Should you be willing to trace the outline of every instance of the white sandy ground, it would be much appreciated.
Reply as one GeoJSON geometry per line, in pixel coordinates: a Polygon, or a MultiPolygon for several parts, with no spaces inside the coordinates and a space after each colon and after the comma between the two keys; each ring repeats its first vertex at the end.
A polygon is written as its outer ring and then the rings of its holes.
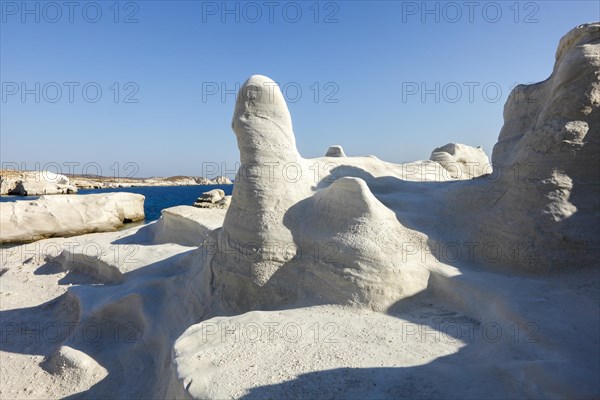
{"type": "MultiPolygon", "coordinates": [[[[177,288],[164,283],[152,293],[141,283],[152,275],[190,277],[184,269],[174,273],[171,264],[159,262],[195,249],[175,244],[152,246],[153,224],[118,232],[46,240],[2,250],[2,268],[6,270],[0,279],[0,312],[2,327],[0,362],[0,397],[20,399],[60,398],[78,394],[82,397],[141,398],[186,397],[185,386],[195,398],[381,398],[487,398],[530,397],[562,398],[598,396],[599,363],[599,273],[591,271],[541,277],[507,275],[462,268],[461,272],[444,264],[431,276],[428,289],[381,312],[330,305],[248,313],[230,317],[215,317],[185,330],[191,324],[184,322],[162,328],[176,332],[172,337],[142,333],[105,321],[83,334],[75,328],[81,314],[94,314],[79,308],[99,309],[92,294],[96,278],[79,272],[63,272],[56,261],[46,262],[61,249],[77,249],[88,244],[88,257],[95,260],[98,247],[106,254],[125,254],[112,263],[124,267],[124,284],[104,285],[107,292],[117,289],[129,295],[128,307],[135,308],[130,294],[137,293],[147,309],[146,318],[158,318],[162,302],[177,295],[177,288]],[[81,349],[100,365],[51,372],[45,357],[51,356],[63,343],[81,349]],[[144,375],[132,371],[157,355],[158,350],[174,346],[173,355],[163,354],[168,365],[161,373],[181,378],[170,379],[152,374],[157,368],[146,369],[144,375]],[[95,348],[98,326],[103,335],[119,340],[105,341],[95,348]],[[133,275],[135,269],[142,271],[150,264],[158,265],[157,270],[133,275]],[[68,289],[82,288],[72,300],[64,296],[68,289]],[[129,366],[124,372],[114,365],[129,366]]],[[[99,298],[106,303],[120,302],[108,293],[99,298]]],[[[183,282],[179,301],[185,301],[183,282]]],[[[149,319],[141,325],[152,325],[149,319]]]]}
{"type": "MultiPolygon", "coordinates": [[[[23,245],[2,248],[1,262],[3,273],[0,279],[0,311],[1,315],[0,362],[0,399],[34,399],[61,398],[87,389],[97,381],[78,370],[63,374],[51,374],[40,366],[46,357],[51,355],[72,332],[79,319],[79,310],[77,304],[64,297],[67,290],[75,285],[95,283],[93,279],[83,274],[63,271],[57,263],[47,262],[61,253],[75,250],[85,246],[88,257],[83,260],[94,261],[99,248],[103,250],[105,259],[128,268],[140,267],[142,259],[146,265],[190,249],[179,245],[151,246],[149,251],[144,247],[129,245],[110,244],[114,241],[138,231],[140,227],[127,230],[103,234],[91,234],[66,238],[53,238],[23,245]]],[[[115,330],[105,325],[103,335],[116,334],[115,330]]],[[[94,338],[97,332],[90,332],[89,338],[94,338]]]]}

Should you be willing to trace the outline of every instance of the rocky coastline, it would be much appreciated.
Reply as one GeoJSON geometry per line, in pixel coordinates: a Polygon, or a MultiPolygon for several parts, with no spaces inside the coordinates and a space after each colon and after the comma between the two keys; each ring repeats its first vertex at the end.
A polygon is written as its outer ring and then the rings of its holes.
{"type": "Polygon", "coordinates": [[[182,186],[205,185],[226,185],[234,183],[228,178],[222,175],[212,179],[199,176],[182,176],[137,178],[90,176],[80,176],[76,175],[68,176],[47,171],[20,171],[4,169],[0,171],[0,195],[29,196],[35,196],[57,194],[72,194],[77,193],[78,189],[93,189],[160,186],[182,186]]]}

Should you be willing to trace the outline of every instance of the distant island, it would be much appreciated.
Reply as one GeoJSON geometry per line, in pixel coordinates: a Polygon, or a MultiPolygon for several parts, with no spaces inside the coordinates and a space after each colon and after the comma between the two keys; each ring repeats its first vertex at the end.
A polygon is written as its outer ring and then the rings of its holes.
{"type": "Polygon", "coordinates": [[[143,178],[123,177],[110,177],[91,175],[68,175],[57,174],[50,171],[25,171],[2,169],[0,173],[0,195],[33,196],[51,194],[69,194],[76,193],[78,189],[95,189],[125,187],[170,186],[215,185],[233,184],[231,180],[224,176],[219,176],[213,179],[197,176],[180,176],[143,178]]]}

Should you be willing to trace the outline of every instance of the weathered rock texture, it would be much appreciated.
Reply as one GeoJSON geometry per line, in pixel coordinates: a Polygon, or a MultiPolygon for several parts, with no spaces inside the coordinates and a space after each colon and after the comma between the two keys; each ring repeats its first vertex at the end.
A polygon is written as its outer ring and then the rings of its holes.
{"type": "Polygon", "coordinates": [[[483,199],[472,211],[477,213],[478,224],[472,237],[481,241],[483,246],[499,246],[505,249],[514,248],[518,254],[503,251],[499,262],[533,270],[572,268],[578,265],[593,265],[598,263],[600,243],[600,24],[590,24],[577,27],[565,35],[559,43],[553,72],[547,80],[531,85],[522,85],[515,88],[509,97],[504,109],[505,122],[493,151],[492,160],[495,170],[485,188],[487,193],[474,195],[483,199]]]}
{"type": "Polygon", "coordinates": [[[3,170],[0,174],[0,195],[35,196],[50,194],[68,194],[77,192],[77,188],[66,176],[48,171],[23,171],[3,170]]]}
{"type": "Polygon", "coordinates": [[[0,203],[0,243],[23,242],[36,240],[47,237],[66,236],[94,232],[114,231],[125,223],[144,219],[144,196],[131,193],[110,193],[106,194],[80,195],[65,195],[43,196],[33,201],[17,201],[0,203]]]}
{"type": "MultiPolygon", "coordinates": [[[[493,155],[494,173],[470,179],[456,179],[439,162],[430,160],[399,164],[386,163],[372,156],[304,159],[297,153],[290,117],[280,92],[268,78],[254,75],[241,90],[233,121],[242,160],[231,205],[220,228],[219,211],[188,207],[165,212],[158,223],[123,231],[39,242],[43,246],[79,242],[55,259],[67,274],[30,257],[25,244],[3,251],[1,315],[5,327],[27,326],[3,331],[0,384],[11,380],[4,372],[20,356],[27,367],[35,355],[45,354],[52,377],[33,375],[51,389],[66,381],[71,370],[83,377],[84,386],[72,385],[52,397],[119,398],[475,398],[600,398],[600,334],[598,257],[599,215],[598,136],[600,23],[579,26],[561,41],[555,71],[547,81],[516,90],[540,96],[526,106],[506,105],[506,122],[493,155]],[[31,340],[56,321],[74,328],[47,347],[31,340]],[[107,334],[97,341],[81,340],[92,326],[107,334]],[[90,242],[102,251],[84,261],[90,242]],[[525,161],[535,167],[515,179],[525,161]],[[135,262],[126,252],[139,247],[135,262]],[[63,294],[50,302],[49,290],[63,294]],[[115,340],[114,332],[127,333],[123,340],[115,340]],[[81,284],[81,275],[92,280],[92,285],[81,284]],[[30,292],[45,300],[30,301],[30,292]]],[[[16,398],[26,390],[7,391],[16,398]]]]}
{"type": "Polygon", "coordinates": [[[487,156],[481,147],[476,148],[462,144],[449,143],[447,145],[434,149],[429,159],[440,163],[448,172],[452,178],[461,179],[469,179],[492,173],[492,166],[487,156]]]}
{"type": "Polygon", "coordinates": [[[186,246],[198,246],[202,244],[207,237],[210,231],[221,227],[227,210],[218,208],[202,209],[190,206],[177,206],[162,210],[160,219],[153,225],[153,243],[175,243],[186,246]]]}
{"type": "Polygon", "coordinates": [[[547,270],[592,263],[598,255],[600,198],[598,168],[600,162],[598,108],[600,104],[598,24],[578,27],[560,41],[555,70],[549,79],[539,84],[516,88],[505,108],[505,124],[493,154],[495,173],[464,181],[454,181],[493,172],[482,149],[450,144],[435,150],[431,156],[435,161],[383,166],[377,158],[343,157],[319,177],[312,173],[320,167],[321,159],[307,160],[298,155],[289,113],[280,92],[276,89],[273,96],[265,96],[260,88],[277,86],[266,77],[253,76],[241,88],[233,120],[242,162],[230,209],[216,238],[218,250],[214,260],[215,270],[222,290],[256,302],[297,301],[302,298],[381,309],[426,287],[429,267],[424,252],[437,261],[480,262],[502,268],[547,270]],[[469,248],[457,258],[448,251],[439,252],[456,239],[469,248]],[[523,91],[537,100],[516,105],[515,95],[523,91]],[[522,173],[517,179],[512,170],[522,173]]]}
{"type": "MultiPolygon", "coordinates": [[[[552,75],[542,83],[518,86],[511,94],[504,109],[505,122],[492,155],[493,171],[483,150],[453,143],[434,150],[430,161],[393,165],[371,157],[342,157],[332,166],[330,160],[341,152],[332,150],[325,159],[305,160],[296,151],[290,116],[278,89],[273,97],[261,96],[261,88],[275,84],[263,76],[252,76],[240,90],[233,122],[242,161],[233,198],[222,229],[212,234],[216,250],[209,262],[214,275],[212,291],[226,311],[278,308],[288,305],[336,304],[383,311],[418,293],[431,293],[469,312],[482,322],[513,321],[547,313],[529,304],[536,296],[514,302],[510,293],[521,283],[539,294],[548,292],[525,279],[515,282],[514,271],[535,271],[546,277],[553,270],[575,273],[574,269],[598,268],[600,243],[600,23],[579,26],[561,38],[552,75]],[[474,263],[480,268],[508,274],[491,282],[466,267],[474,263]]],[[[222,379],[227,367],[201,365],[196,356],[209,350],[205,342],[207,326],[224,322],[218,319],[190,328],[174,346],[179,378],[187,393],[199,398],[247,395],[247,391],[231,388],[219,392],[212,384],[222,379]]],[[[592,372],[574,366],[584,385],[554,375],[552,362],[526,373],[543,395],[593,394],[592,372]],[[552,386],[556,378],[564,384],[552,386]]],[[[570,357],[577,352],[573,341],[536,318],[574,352],[555,357],[570,357]]],[[[231,346],[221,346],[220,353],[210,344],[211,357],[231,352],[231,346]]],[[[507,397],[523,396],[529,389],[503,390],[507,397]]],[[[518,359],[511,344],[506,347],[507,364],[518,359]]],[[[581,299],[583,307],[589,315],[591,303],[581,299]]],[[[248,315],[249,320],[259,320],[265,316],[248,315]]],[[[285,387],[267,389],[270,395],[285,387]]],[[[310,309],[302,319],[315,315],[310,309]]],[[[478,375],[481,365],[470,372],[478,375]]],[[[572,323],[582,327],[582,319],[572,323]]],[[[274,319],[283,314],[273,311],[274,319]]]]}
{"type": "Polygon", "coordinates": [[[290,115],[282,95],[275,83],[265,76],[252,76],[240,90],[232,124],[240,150],[241,166],[237,175],[231,204],[221,230],[215,233],[216,251],[212,260],[218,292],[222,292],[231,306],[244,308],[280,302],[305,301],[333,302],[382,309],[401,298],[412,295],[426,286],[428,273],[416,259],[414,266],[402,261],[402,246],[405,241],[426,242],[426,236],[403,225],[390,210],[372,194],[369,183],[377,187],[380,180],[392,177],[414,181],[440,181],[448,175],[440,164],[430,161],[402,164],[385,163],[374,157],[341,157],[339,163],[331,161],[331,157],[309,160],[303,159],[297,151],[290,115]]]}
{"type": "Polygon", "coordinates": [[[228,178],[224,176],[219,176],[211,180],[211,184],[218,185],[228,184],[232,184],[232,181],[228,178]]]}
{"type": "Polygon", "coordinates": [[[296,147],[291,118],[280,89],[268,78],[261,76],[252,76],[240,90],[233,117],[232,126],[237,138],[241,164],[236,180],[231,202],[219,240],[223,247],[230,249],[222,253],[224,263],[230,266],[226,271],[250,277],[254,282],[265,284],[280,265],[293,257],[296,252],[292,234],[289,228],[284,225],[283,216],[291,206],[309,195],[311,189],[304,185],[289,185],[284,170],[289,166],[300,166],[302,161],[296,147]],[[250,262],[235,263],[234,258],[225,260],[229,255],[248,251],[255,253],[255,258],[250,262]],[[286,247],[274,249],[272,244],[287,243],[286,247]],[[274,90],[268,94],[266,89],[269,84],[274,90]]]}
{"type": "Polygon", "coordinates": [[[204,177],[184,176],[160,177],[142,178],[112,177],[107,177],[75,176],[70,181],[79,188],[89,189],[98,188],[133,187],[162,186],[182,186],[205,185],[214,185],[233,184],[227,177],[220,176],[213,179],[212,180],[204,177]]]}
{"type": "Polygon", "coordinates": [[[220,208],[224,209],[228,208],[231,202],[231,196],[226,196],[224,191],[221,189],[214,189],[207,192],[203,193],[198,197],[193,205],[194,207],[203,208],[220,208]]]}
{"type": "Polygon", "coordinates": [[[341,145],[334,145],[330,146],[326,153],[325,157],[346,157],[346,155],[341,145]]]}

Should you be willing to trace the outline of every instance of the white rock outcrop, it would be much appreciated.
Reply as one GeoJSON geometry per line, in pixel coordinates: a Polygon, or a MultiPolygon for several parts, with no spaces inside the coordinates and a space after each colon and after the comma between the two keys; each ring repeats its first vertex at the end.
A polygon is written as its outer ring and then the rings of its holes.
{"type": "Polygon", "coordinates": [[[193,205],[194,207],[203,208],[216,208],[227,209],[231,202],[231,196],[226,196],[224,191],[221,189],[214,189],[207,192],[202,193],[200,197],[197,198],[193,205]]]}
{"type": "Polygon", "coordinates": [[[316,297],[322,301],[381,309],[426,287],[431,264],[422,253],[435,254],[436,261],[455,260],[449,251],[438,251],[457,239],[474,247],[461,253],[460,260],[528,270],[545,270],[565,267],[577,259],[579,263],[589,264],[598,254],[597,250],[578,255],[573,249],[593,242],[595,250],[600,247],[598,169],[590,166],[600,164],[598,67],[598,23],[576,28],[561,40],[554,74],[547,80],[534,86],[537,99],[530,108],[513,104],[515,92],[508,101],[505,112],[506,122],[494,151],[494,174],[490,174],[487,157],[481,149],[452,144],[434,150],[435,161],[385,165],[374,157],[343,157],[320,177],[313,178],[321,159],[305,160],[297,153],[291,119],[281,92],[277,90],[270,96],[262,96],[261,87],[278,87],[265,76],[252,76],[240,90],[233,121],[242,163],[237,177],[231,206],[216,240],[217,253],[212,263],[221,292],[236,293],[232,299],[253,300],[253,304],[237,304],[244,308],[316,297]],[[309,258],[317,244],[328,247],[330,255],[309,258]],[[514,179],[514,170],[533,165],[534,170],[518,179],[514,179]],[[458,164],[460,175],[450,176],[450,160],[458,164]],[[460,183],[456,178],[477,178],[460,183]],[[471,169],[474,162],[481,169],[471,169]]]}
{"type": "Polygon", "coordinates": [[[78,192],[76,186],[64,175],[58,174],[48,171],[20,171],[4,170],[0,172],[0,195],[35,196],[50,194],[69,194],[78,192]]]}
{"type": "MultiPolygon", "coordinates": [[[[109,374],[91,387],[71,386],[54,397],[117,398],[448,398],[599,398],[600,336],[599,296],[600,178],[598,169],[600,138],[600,23],[575,28],[561,40],[554,74],[542,83],[521,88],[531,97],[528,106],[505,105],[505,125],[493,153],[494,173],[468,179],[455,179],[439,162],[428,160],[394,165],[372,157],[302,158],[296,149],[290,116],[278,86],[264,76],[252,76],[240,90],[233,121],[242,163],[222,228],[218,211],[188,207],[165,212],[159,222],[116,232],[42,241],[41,246],[83,242],[70,253],[77,259],[58,271],[29,255],[26,245],[3,249],[1,314],[3,329],[1,384],[25,370],[37,361],[30,355],[52,354],[60,344],[84,353],[94,360],[64,350],[58,365],[101,365],[109,374]],[[48,323],[58,321],[74,328],[49,347],[31,341],[48,323]],[[127,246],[139,249],[139,262],[104,257],[127,246]],[[86,243],[95,243],[103,252],[88,264],[80,259],[86,243]],[[92,342],[90,327],[107,334],[92,342]],[[90,285],[74,279],[80,274],[93,278],[90,285]],[[28,330],[25,334],[17,327],[24,321],[28,330]],[[116,341],[115,332],[127,333],[116,341]]],[[[26,384],[7,393],[16,398],[26,384]]],[[[44,373],[35,379],[49,381],[44,373]]]]}
{"type": "Polygon", "coordinates": [[[325,156],[328,157],[346,157],[346,155],[341,145],[334,145],[329,147],[327,151],[325,156]]]}
{"type": "Polygon", "coordinates": [[[462,144],[450,143],[444,146],[434,149],[430,156],[430,160],[440,163],[448,172],[451,177],[457,179],[469,179],[492,173],[492,166],[487,156],[481,147],[473,147],[462,144]]]}
{"type": "Polygon", "coordinates": [[[455,192],[448,200],[468,197],[480,200],[469,209],[479,223],[471,228],[471,238],[481,243],[482,248],[491,247],[502,249],[496,262],[536,271],[570,269],[580,265],[596,265],[600,256],[600,168],[600,61],[600,23],[580,25],[565,35],[560,41],[552,74],[545,81],[530,85],[519,85],[511,93],[504,107],[504,124],[492,153],[493,173],[484,187],[474,187],[468,192],[455,192]]]}
{"type": "Polygon", "coordinates": [[[226,185],[234,183],[228,178],[224,176],[218,176],[210,181],[210,184],[217,185],[226,185]]]}
{"type": "Polygon", "coordinates": [[[223,199],[225,195],[225,192],[221,189],[214,189],[207,192],[202,193],[198,199],[196,200],[198,201],[214,203],[216,203],[223,199]]]}
{"type": "Polygon", "coordinates": [[[284,215],[291,206],[309,195],[311,189],[302,183],[289,185],[283,172],[284,166],[291,165],[299,166],[302,160],[296,148],[295,139],[292,129],[291,117],[280,89],[272,80],[263,76],[252,76],[240,90],[233,117],[232,126],[237,138],[240,155],[241,166],[237,175],[231,202],[219,240],[223,247],[230,248],[221,252],[227,272],[248,276],[253,281],[260,284],[265,284],[281,264],[291,259],[296,253],[292,233],[283,220],[284,215]],[[226,258],[237,252],[248,251],[256,252],[256,256],[250,263],[247,259],[237,264],[226,258]],[[265,96],[266,85],[275,85],[271,96],[265,96]],[[265,180],[264,167],[272,167],[272,174],[265,180]],[[272,244],[286,243],[286,246],[274,249],[272,244]]]}
{"type": "Polygon", "coordinates": [[[195,180],[197,184],[202,185],[211,185],[213,184],[211,180],[207,178],[203,177],[196,177],[195,180]]]}
{"type": "Polygon", "coordinates": [[[175,243],[186,246],[200,246],[207,237],[209,232],[222,226],[226,214],[226,210],[221,208],[199,208],[191,206],[177,206],[162,210],[160,219],[153,226],[153,243],[157,244],[162,243],[175,243]]]}
{"type": "Polygon", "coordinates": [[[220,200],[215,204],[221,208],[227,209],[230,206],[232,197],[231,195],[226,195],[220,200]]]}
{"type": "Polygon", "coordinates": [[[106,194],[41,196],[38,200],[30,201],[24,201],[4,202],[0,203],[0,243],[23,242],[36,240],[47,237],[68,236],[92,232],[114,231],[128,222],[144,220],[144,196],[131,193],[108,193],[106,194]]]}
{"type": "MultiPolygon", "coordinates": [[[[198,243],[192,243],[194,236],[187,236],[185,240],[180,240],[180,244],[173,240],[161,242],[157,239],[157,244],[149,243],[144,245],[124,243],[124,244],[107,242],[94,235],[86,235],[76,241],[68,242],[69,245],[64,248],[59,255],[51,259],[51,264],[59,266],[61,270],[72,272],[81,276],[85,276],[88,282],[103,284],[120,284],[124,282],[126,274],[148,265],[148,259],[156,263],[161,262],[183,251],[183,247],[198,246],[198,243]],[[171,245],[162,245],[167,242],[171,245]]],[[[165,239],[166,234],[163,229],[160,239],[165,239]]],[[[180,235],[187,232],[177,230],[176,234],[180,235]]],[[[201,244],[202,237],[198,235],[201,244]]],[[[178,236],[173,235],[175,240],[178,236]]]]}
{"type": "Polygon", "coordinates": [[[95,176],[97,177],[83,176],[76,176],[71,179],[72,184],[84,189],[103,188],[131,187],[178,186],[208,185],[227,184],[233,183],[225,177],[218,177],[213,180],[204,177],[186,176],[158,177],[145,178],[109,177],[95,176]]]}
{"type": "Polygon", "coordinates": [[[332,163],[330,157],[310,160],[301,158],[296,148],[291,118],[282,94],[273,81],[263,76],[252,76],[240,90],[232,123],[240,151],[241,164],[231,202],[222,229],[214,234],[215,252],[212,262],[217,289],[233,309],[259,307],[263,304],[277,304],[307,299],[381,309],[426,287],[429,273],[418,260],[414,265],[402,261],[402,245],[407,242],[427,242],[427,236],[402,224],[393,212],[374,196],[369,185],[376,187],[390,176],[417,181],[436,181],[448,179],[441,164],[429,161],[394,165],[371,157],[341,157],[339,164],[332,163]],[[274,89],[270,96],[264,96],[262,90],[267,87],[274,89]],[[315,170],[323,175],[315,177],[315,170]]]}

